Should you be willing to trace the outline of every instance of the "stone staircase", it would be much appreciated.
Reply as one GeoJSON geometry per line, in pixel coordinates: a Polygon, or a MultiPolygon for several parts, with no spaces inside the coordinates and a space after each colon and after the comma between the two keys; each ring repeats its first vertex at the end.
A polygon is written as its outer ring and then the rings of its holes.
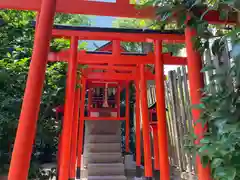
{"type": "Polygon", "coordinates": [[[86,121],[85,132],[85,136],[84,155],[83,153],[84,161],[84,166],[86,167],[88,180],[126,180],[124,167],[122,155],[121,150],[121,137],[120,132],[121,126],[120,121],[106,121],[100,120],[102,121],[86,121]]]}

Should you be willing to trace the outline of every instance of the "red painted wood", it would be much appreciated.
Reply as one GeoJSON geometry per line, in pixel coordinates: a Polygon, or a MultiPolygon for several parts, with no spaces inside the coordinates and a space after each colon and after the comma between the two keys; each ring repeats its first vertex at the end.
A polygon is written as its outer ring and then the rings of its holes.
{"type": "Polygon", "coordinates": [[[121,44],[119,43],[122,43],[118,40],[114,40],[112,44],[112,51],[113,55],[118,56],[120,55],[121,51],[121,44]]]}
{"type": "Polygon", "coordinates": [[[102,73],[101,72],[97,73],[89,73],[84,75],[90,80],[103,80],[101,79],[106,80],[134,80],[136,77],[136,75],[131,73],[116,73],[106,72],[102,73]]]}
{"type": "Polygon", "coordinates": [[[120,120],[124,120],[127,118],[125,117],[119,117],[121,118],[117,117],[84,117],[85,120],[92,120],[96,121],[101,120],[110,120],[115,121],[118,120],[116,121],[120,120]]]}
{"type": "Polygon", "coordinates": [[[129,72],[136,71],[136,67],[128,66],[122,66],[106,65],[88,65],[87,68],[92,69],[107,70],[111,70],[124,71],[126,72],[127,71],[129,72]]]}
{"type": "MultiPolygon", "coordinates": [[[[199,104],[202,96],[200,89],[204,87],[204,84],[203,75],[201,72],[202,66],[202,62],[200,54],[194,49],[194,45],[192,41],[193,37],[196,36],[196,31],[192,29],[188,26],[185,30],[186,38],[186,47],[188,59],[189,59],[188,64],[188,74],[190,90],[191,99],[191,103],[194,104],[199,104]]],[[[202,138],[207,128],[206,126],[203,128],[201,123],[195,123],[200,117],[201,110],[193,109],[192,108],[193,124],[197,124],[194,127],[194,131],[197,136],[198,136],[198,141],[195,143],[199,143],[201,138],[202,138]]],[[[201,163],[200,157],[198,156],[197,155],[196,161],[197,171],[199,180],[210,180],[210,171],[209,167],[204,168],[201,163]]]]}
{"type": "MultiPolygon", "coordinates": [[[[99,87],[104,88],[105,87],[105,83],[96,83],[92,81],[88,81],[87,83],[87,87],[90,88],[95,88],[99,87]]],[[[118,86],[117,82],[116,80],[116,84],[108,84],[108,87],[113,88],[118,86]]]]}
{"type": "MultiPolygon", "coordinates": [[[[78,129],[79,116],[80,96],[80,88],[76,88],[75,93],[74,107],[73,122],[72,134],[71,143],[71,153],[70,170],[70,179],[74,179],[76,176],[76,172],[77,148],[78,129]]],[[[79,81],[78,83],[80,83],[79,81]]]]}
{"type": "MultiPolygon", "coordinates": [[[[151,18],[149,19],[155,18],[155,8],[151,7],[145,8],[137,8],[133,5],[129,4],[129,2],[121,1],[117,3],[95,2],[93,1],[71,0],[71,3],[65,0],[58,0],[56,11],[69,14],[83,14],[87,15],[108,16],[122,17],[135,18],[141,18],[146,19],[151,18]]],[[[25,10],[39,11],[41,6],[41,0],[17,0],[19,1],[13,0],[0,0],[0,8],[10,9],[25,10]]],[[[220,16],[220,12],[214,11],[210,11],[205,15],[204,19],[210,22],[208,23],[227,24],[235,24],[238,22],[236,14],[232,14],[227,21],[221,20],[220,16]]]]}
{"type": "Polygon", "coordinates": [[[142,114],[141,112],[143,124],[143,137],[144,155],[144,163],[145,169],[144,167],[145,173],[145,177],[151,178],[153,176],[152,167],[152,161],[150,137],[150,133],[149,122],[148,114],[147,95],[147,87],[146,80],[144,74],[145,69],[144,65],[140,65],[140,93],[141,101],[140,99],[141,108],[142,114]]]}
{"type": "Polygon", "coordinates": [[[136,105],[135,109],[136,123],[136,138],[135,136],[136,140],[136,166],[140,167],[141,165],[141,127],[140,110],[140,93],[139,84],[139,80],[137,80],[135,81],[136,91],[136,105]]]}
{"type": "Polygon", "coordinates": [[[167,34],[141,33],[138,34],[134,33],[129,33],[109,32],[97,32],[83,31],[73,30],[53,29],[52,33],[53,37],[58,38],[65,38],[69,39],[72,36],[77,36],[82,40],[110,40],[108,41],[114,40],[123,41],[130,42],[128,41],[135,42],[145,42],[149,40],[161,40],[165,42],[166,43],[184,43],[185,38],[184,35],[178,34],[167,34]]]}
{"type": "Polygon", "coordinates": [[[120,102],[121,104],[120,99],[120,92],[121,94],[120,83],[117,87],[116,100],[117,98],[117,117],[119,118],[121,116],[120,113],[120,102]]]}
{"type": "Polygon", "coordinates": [[[113,112],[117,112],[117,108],[90,108],[90,111],[93,112],[99,112],[106,111],[113,112]]]}
{"type": "MultiPolygon", "coordinates": [[[[122,55],[118,56],[99,54],[87,54],[83,51],[78,52],[79,63],[91,65],[92,64],[103,64],[103,63],[123,65],[128,65],[149,64],[154,64],[154,55],[155,54],[151,53],[146,56],[122,55]]],[[[169,53],[165,53],[164,55],[163,53],[164,64],[167,65],[186,65],[187,63],[187,59],[188,58],[171,56],[169,53]]],[[[69,52],[67,51],[60,51],[62,52],[55,53],[53,52],[49,53],[48,59],[50,62],[61,61],[67,62],[69,58],[69,52]]]]}
{"type": "Polygon", "coordinates": [[[90,114],[90,110],[92,106],[92,92],[89,88],[88,93],[88,111],[90,114]]]}
{"type": "MultiPolygon", "coordinates": [[[[45,75],[45,71],[47,62],[47,55],[48,53],[52,27],[56,4],[56,0],[42,0],[41,8],[41,12],[38,23],[38,28],[35,34],[35,37],[33,50],[27,82],[25,90],[19,122],[16,136],[12,155],[8,177],[9,180],[24,180],[28,179],[28,170],[29,170],[33,144],[36,132],[36,126],[38,117],[40,101],[42,92],[45,75]]],[[[19,2],[13,1],[14,4],[19,2]]],[[[40,9],[40,3],[39,6],[40,9]]]]}
{"type": "Polygon", "coordinates": [[[159,157],[160,159],[159,154],[159,150],[160,146],[159,148],[158,137],[158,132],[157,125],[155,124],[151,124],[150,122],[151,129],[152,127],[153,141],[154,157],[154,169],[156,170],[160,170],[160,166],[159,163],[160,160],[159,157]]]}
{"type": "Polygon", "coordinates": [[[130,117],[129,119],[130,113],[130,109],[129,105],[130,107],[129,100],[129,84],[127,81],[126,88],[126,116],[125,114],[126,118],[125,134],[125,150],[128,154],[130,151],[129,143],[130,141],[130,117]]]}
{"type": "Polygon", "coordinates": [[[64,155],[61,157],[59,175],[59,180],[68,180],[69,176],[70,168],[70,164],[71,154],[70,156],[71,150],[71,143],[72,129],[73,119],[74,99],[75,91],[76,87],[77,71],[77,58],[78,38],[76,37],[72,37],[71,40],[71,59],[69,63],[68,62],[67,82],[64,112],[64,118],[62,132],[62,146],[61,153],[64,155]]]}
{"type": "MultiPolygon", "coordinates": [[[[81,14],[92,15],[109,16],[130,17],[135,18],[139,18],[154,17],[154,13],[151,8],[147,8],[140,10],[137,9],[134,5],[126,4],[122,4],[98,2],[90,1],[75,0],[71,0],[71,3],[68,2],[64,0],[59,0],[57,6],[57,12],[60,12],[69,14],[81,14]]],[[[33,1],[29,0],[17,0],[19,1],[11,0],[0,0],[0,8],[7,8],[21,10],[31,10],[36,11],[40,9],[41,0],[37,0],[33,1]]]]}
{"type": "Polygon", "coordinates": [[[159,160],[160,167],[161,171],[160,176],[161,180],[170,180],[169,160],[168,159],[168,150],[167,121],[166,117],[165,96],[165,88],[164,83],[165,79],[164,74],[164,64],[162,56],[162,42],[156,41],[155,44],[155,74],[156,94],[156,107],[157,111],[158,129],[158,136],[159,154],[161,158],[159,160]]]}
{"type": "Polygon", "coordinates": [[[84,78],[82,78],[82,83],[81,94],[80,111],[79,125],[78,138],[78,144],[77,161],[77,168],[81,169],[81,163],[82,159],[81,158],[83,146],[84,129],[84,121],[85,117],[84,119],[85,105],[85,99],[86,83],[86,79],[84,78]]]}

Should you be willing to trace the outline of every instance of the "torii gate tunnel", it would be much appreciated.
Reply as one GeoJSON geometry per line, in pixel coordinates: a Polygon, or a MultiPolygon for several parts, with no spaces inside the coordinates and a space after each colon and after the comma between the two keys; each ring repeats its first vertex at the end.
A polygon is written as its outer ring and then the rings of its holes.
{"type": "MultiPolygon", "coordinates": [[[[178,34],[173,32],[141,31],[120,31],[116,29],[107,32],[100,28],[86,29],[77,28],[71,29],[61,26],[55,26],[53,29],[53,21],[55,12],[71,13],[93,15],[138,18],[154,18],[155,11],[154,8],[137,9],[127,0],[117,0],[116,3],[96,2],[80,0],[0,0],[0,8],[5,8],[21,10],[31,10],[39,12],[36,28],[33,52],[22,107],[19,123],[12,156],[8,178],[10,180],[25,180],[27,179],[39,110],[39,106],[42,92],[46,66],[48,61],[58,61],[63,60],[68,62],[67,87],[64,114],[63,128],[62,132],[59,171],[58,180],[67,180],[75,177],[75,171],[76,153],[78,161],[77,166],[80,167],[81,149],[83,142],[83,124],[84,120],[102,120],[97,117],[84,117],[84,113],[85,91],[87,86],[98,87],[108,84],[117,88],[117,101],[120,102],[120,89],[128,86],[129,81],[134,81],[136,85],[136,160],[137,166],[140,166],[141,155],[140,148],[140,110],[142,115],[143,123],[145,177],[150,180],[152,176],[152,165],[150,145],[146,82],[147,79],[155,79],[156,85],[156,98],[157,124],[155,132],[158,136],[158,147],[153,151],[158,151],[159,155],[160,180],[170,180],[168,153],[164,87],[164,64],[181,65],[187,65],[190,88],[191,100],[192,104],[199,104],[202,93],[198,90],[203,87],[203,78],[200,73],[201,69],[201,57],[199,53],[195,51],[193,47],[192,38],[196,35],[196,31],[187,26],[184,34],[178,34]],[[109,53],[78,52],[78,40],[108,40],[113,42],[113,50],[109,53]],[[143,55],[122,53],[120,50],[120,41],[145,42],[154,42],[154,54],[145,54],[143,55]],[[186,44],[187,54],[187,58],[182,58],[172,57],[171,55],[162,53],[162,42],[171,43],[181,42],[186,44]],[[63,51],[55,54],[49,53],[49,44],[51,38],[58,38],[63,37],[71,40],[71,46],[69,51],[63,51]],[[84,76],[80,79],[77,78],[77,68],[78,64],[85,64],[89,65],[87,69],[83,71],[84,76]],[[155,74],[153,75],[145,69],[145,64],[155,64],[155,74]],[[83,88],[76,88],[76,84],[81,82],[83,88]],[[78,108],[80,104],[80,117],[78,122],[78,108]],[[105,70],[98,72],[94,71],[94,69],[105,70]],[[79,130],[76,128],[79,121],[79,130]],[[115,81],[115,85],[109,83],[115,81]],[[77,135],[79,140],[77,144],[77,135]]],[[[236,23],[236,18],[232,16],[228,21],[220,21],[219,12],[209,11],[204,18],[211,23],[236,23]]],[[[205,168],[201,165],[200,158],[197,156],[196,163],[198,176],[199,180],[210,180],[210,175],[209,168],[205,168]]],[[[114,110],[118,115],[110,120],[124,120],[129,121],[129,103],[127,100],[126,105],[127,116],[124,118],[119,117],[119,106],[114,110]]],[[[205,129],[200,125],[196,125],[194,128],[197,135],[201,138],[205,129]]],[[[129,126],[126,124],[126,151],[129,151],[129,126]]],[[[200,111],[192,109],[193,121],[196,121],[200,115],[200,111]]],[[[127,87],[126,95],[128,100],[129,92],[127,87]]]]}

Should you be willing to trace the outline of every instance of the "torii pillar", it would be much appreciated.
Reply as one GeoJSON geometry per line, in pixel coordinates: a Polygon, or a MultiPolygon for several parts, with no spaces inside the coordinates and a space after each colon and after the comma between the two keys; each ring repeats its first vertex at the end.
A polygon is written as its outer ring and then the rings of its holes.
{"type": "Polygon", "coordinates": [[[152,156],[151,149],[150,136],[149,119],[148,114],[147,95],[147,85],[145,77],[145,68],[144,64],[141,64],[140,67],[140,96],[141,98],[140,102],[141,108],[142,114],[141,112],[143,124],[143,138],[144,154],[144,158],[145,176],[146,180],[152,180],[153,173],[152,170],[152,156]]]}
{"type": "Polygon", "coordinates": [[[170,175],[168,155],[168,149],[167,128],[166,112],[165,101],[165,90],[164,83],[165,79],[164,72],[164,64],[162,54],[162,42],[160,41],[156,41],[154,42],[155,46],[155,72],[156,92],[156,99],[157,121],[158,136],[159,154],[160,158],[159,159],[159,164],[161,172],[160,173],[160,179],[163,180],[170,180],[170,175]]]}
{"type": "MultiPolygon", "coordinates": [[[[195,50],[194,47],[192,40],[196,35],[196,30],[192,29],[191,27],[187,26],[185,30],[186,46],[188,61],[188,75],[189,79],[190,91],[191,103],[194,104],[199,104],[202,96],[200,89],[204,87],[204,83],[203,76],[201,73],[202,66],[202,62],[201,58],[200,53],[195,50]]],[[[199,156],[197,156],[196,159],[197,172],[199,180],[210,180],[210,171],[209,167],[204,168],[202,164],[199,156]]],[[[199,143],[201,138],[202,138],[206,129],[206,126],[203,128],[201,123],[197,123],[194,127],[194,131],[195,133],[198,137],[198,139],[196,143],[199,143]]],[[[196,122],[200,117],[200,115],[201,111],[196,109],[192,109],[193,122],[196,122]]]]}
{"type": "Polygon", "coordinates": [[[33,51],[27,82],[25,90],[19,122],[18,128],[11,160],[9,172],[8,176],[8,180],[24,180],[28,179],[28,172],[29,170],[33,144],[36,132],[36,126],[39,112],[39,108],[40,102],[44,81],[48,55],[49,47],[51,36],[54,17],[56,6],[56,0],[42,0],[41,5],[41,12],[39,18],[37,29],[35,36],[33,51]]]}

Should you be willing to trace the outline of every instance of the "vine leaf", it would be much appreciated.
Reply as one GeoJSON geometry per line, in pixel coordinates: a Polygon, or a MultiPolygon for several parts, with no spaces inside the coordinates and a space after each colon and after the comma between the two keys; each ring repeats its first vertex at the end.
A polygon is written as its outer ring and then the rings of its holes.
{"type": "Polygon", "coordinates": [[[224,160],[220,158],[216,158],[212,160],[214,161],[211,162],[211,168],[216,168],[220,166],[224,161],[224,160]]]}
{"type": "Polygon", "coordinates": [[[193,108],[191,109],[205,109],[206,108],[204,104],[198,104],[190,106],[193,108]]]}
{"type": "Polygon", "coordinates": [[[205,72],[209,71],[214,70],[216,69],[214,65],[207,65],[209,66],[205,66],[201,71],[201,72],[205,72]]]}
{"type": "Polygon", "coordinates": [[[215,175],[214,176],[215,178],[218,177],[229,180],[234,180],[236,176],[236,168],[230,167],[217,167],[215,171],[215,175]]]}
{"type": "Polygon", "coordinates": [[[203,167],[207,167],[209,163],[209,157],[207,156],[203,156],[202,155],[201,162],[203,166],[203,167]]]}

